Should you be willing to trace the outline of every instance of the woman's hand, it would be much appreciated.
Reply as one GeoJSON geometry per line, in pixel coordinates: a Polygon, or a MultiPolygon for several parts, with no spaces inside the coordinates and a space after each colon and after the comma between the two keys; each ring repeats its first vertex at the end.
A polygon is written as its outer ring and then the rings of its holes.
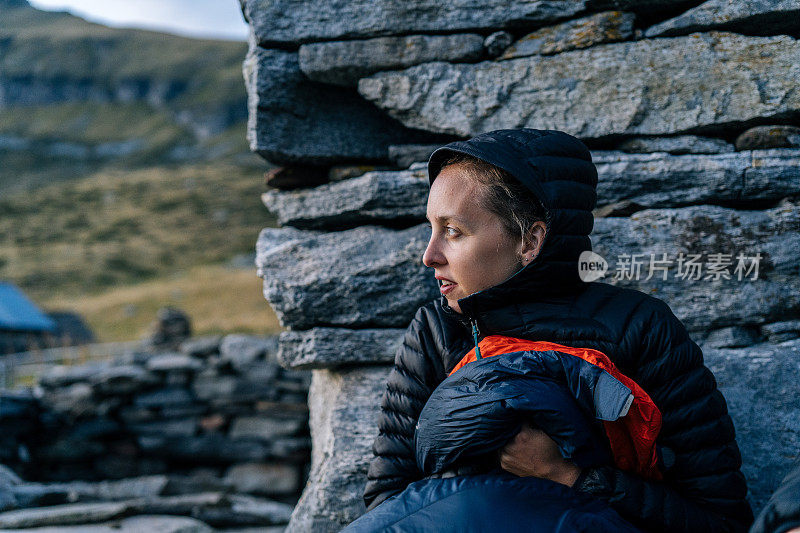
{"type": "Polygon", "coordinates": [[[521,477],[537,477],[551,480],[572,487],[582,471],[573,463],[562,457],[555,443],[547,434],[540,430],[532,428],[529,424],[525,423],[519,433],[499,451],[500,465],[504,470],[521,477]]]}

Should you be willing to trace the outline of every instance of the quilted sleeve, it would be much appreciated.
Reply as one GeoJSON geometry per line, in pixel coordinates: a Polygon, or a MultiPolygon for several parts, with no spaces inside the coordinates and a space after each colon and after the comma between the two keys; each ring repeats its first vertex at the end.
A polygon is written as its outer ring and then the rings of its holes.
{"type": "Polygon", "coordinates": [[[639,477],[609,466],[586,470],[574,488],[605,499],[626,519],[648,531],[712,533],[716,532],[745,531],[753,519],[751,508],[746,499],[747,489],[744,477],[740,471],[741,457],[735,438],[734,426],[727,410],[727,404],[717,387],[715,377],[704,364],[701,349],[690,338],[685,328],[664,302],[649,297],[642,307],[647,308],[649,319],[643,322],[638,361],[630,365],[636,369],[634,378],[650,395],[662,412],[663,424],[657,442],[664,452],[664,479],[660,482],[646,481],[639,477]]]}
{"type": "Polygon", "coordinates": [[[414,452],[414,436],[416,424],[420,413],[431,393],[443,378],[443,372],[435,356],[435,347],[423,308],[421,308],[406,331],[403,342],[396,355],[394,366],[389,375],[386,388],[382,398],[378,423],[379,433],[374,442],[372,449],[374,456],[369,466],[364,496],[367,511],[372,509],[391,496],[404,490],[408,484],[424,477],[417,465],[414,452]]]}

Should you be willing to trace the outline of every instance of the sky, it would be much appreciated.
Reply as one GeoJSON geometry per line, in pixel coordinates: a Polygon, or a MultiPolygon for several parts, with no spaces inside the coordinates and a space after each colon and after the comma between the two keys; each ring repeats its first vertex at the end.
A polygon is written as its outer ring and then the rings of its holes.
{"type": "Polygon", "coordinates": [[[149,29],[193,37],[238,40],[245,40],[247,36],[247,27],[242,17],[238,0],[28,0],[32,5],[40,9],[67,11],[88,20],[110,26],[149,29]]]}

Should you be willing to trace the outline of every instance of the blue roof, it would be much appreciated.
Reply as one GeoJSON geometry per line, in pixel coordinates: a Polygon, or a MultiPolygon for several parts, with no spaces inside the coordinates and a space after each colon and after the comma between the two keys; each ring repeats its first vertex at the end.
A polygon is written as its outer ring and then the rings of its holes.
{"type": "Polygon", "coordinates": [[[15,286],[6,282],[0,282],[0,329],[22,331],[55,331],[56,323],[37,308],[35,304],[30,300],[15,286]]]}

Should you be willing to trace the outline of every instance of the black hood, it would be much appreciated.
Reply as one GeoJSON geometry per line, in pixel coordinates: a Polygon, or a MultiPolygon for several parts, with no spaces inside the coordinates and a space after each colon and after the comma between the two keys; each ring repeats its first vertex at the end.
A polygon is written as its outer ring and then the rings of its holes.
{"type": "Polygon", "coordinates": [[[544,297],[567,294],[582,290],[584,283],[578,275],[578,259],[581,253],[592,249],[589,235],[593,228],[593,209],[596,203],[597,172],[587,147],[575,137],[559,131],[550,130],[514,129],[487,132],[466,141],[453,142],[434,151],[428,163],[429,179],[432,183],[446,160],[456,153],[470,155],[507,171],[535,194],[546,211],[547,232],[540,252],[534,260],[506,281],[459,300],[459,305],[465,315],[472,317],[483,311],[523,301],[529,302],[544,297]]]}

